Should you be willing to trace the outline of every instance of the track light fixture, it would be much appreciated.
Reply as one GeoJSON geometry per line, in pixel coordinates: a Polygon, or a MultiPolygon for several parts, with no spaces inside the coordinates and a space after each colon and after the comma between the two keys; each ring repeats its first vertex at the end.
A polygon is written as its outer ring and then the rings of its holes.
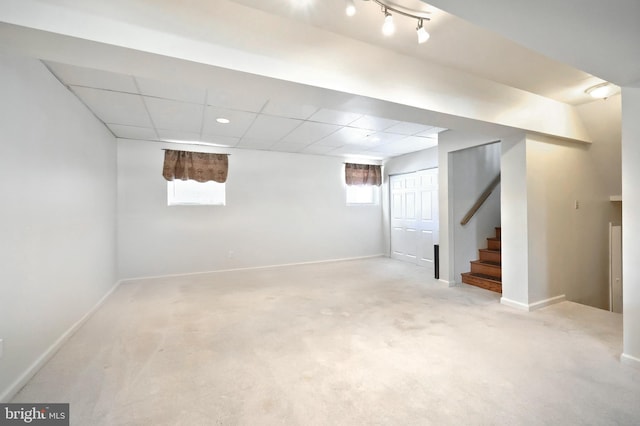
{"type": "MultiPolygon", "coordinates": [[[[386,36],[392,35],[395,31],[395,24],[393,20],[392,12],[410,18],[417,20],[417,26],[416,28],[418,43],[423,44],[431,37],[424,27],[424,21],[430,21],[430,18],[427,16],[429,12],[418,11],[407,8],[394,3],[388,0],[362,0],[365,1],[371,1],[378,4],[381,8],[384,15],[384,22],[382,28],[382,33],[386,36]]],[[[346,0],[346,9],[345,9],[347,16],[354,16],[356,12],[356,8],[353,0],[346,0]]]]}

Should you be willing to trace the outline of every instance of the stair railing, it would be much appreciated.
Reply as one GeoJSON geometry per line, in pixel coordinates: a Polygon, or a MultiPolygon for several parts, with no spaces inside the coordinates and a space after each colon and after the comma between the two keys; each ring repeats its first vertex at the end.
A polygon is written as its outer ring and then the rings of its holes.
{"type": "Polygon", "coordinates": [[[498,174],[487,187],[465,216],[463,218],[460,223],[462,225],[466,225],[479,209],[486,200],[491,194],[500,182],[501,178],[500,173],[498,174]]]}

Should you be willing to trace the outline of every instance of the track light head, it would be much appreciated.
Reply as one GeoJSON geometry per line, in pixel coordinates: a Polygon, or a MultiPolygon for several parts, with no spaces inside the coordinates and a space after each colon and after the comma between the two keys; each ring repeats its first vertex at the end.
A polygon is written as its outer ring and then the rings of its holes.
{"type": "Polygon", "coordinates": [[[388,12],[386,8],[385,7],[384,12],[385,16],[384,21],[382,28],[382,31],[383,35],[388,36],[394,34],[395,30],[395,25],[393,20],[393,16],[388,12]]]}
{"type": "Polygon", "coordinates": [[[418,40],[418,43],[421,44],[425,43],[430,37],[430,35],[426,30],[423,25],[423,19],[419,19],[417,28],[416,28],[418,40]]]}
{"type": "Polygon", "coordinates": [[[356,13],[356,8],[354,2],[354,0],[346,0],[346,10],[345,8],[346,15],[350,17],[355,15],[356,13]]]}

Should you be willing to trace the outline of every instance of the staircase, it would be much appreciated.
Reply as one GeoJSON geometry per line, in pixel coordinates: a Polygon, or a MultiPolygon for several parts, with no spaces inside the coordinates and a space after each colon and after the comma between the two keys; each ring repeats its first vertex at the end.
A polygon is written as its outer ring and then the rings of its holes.
{"type": "Polygon", "coordinates": [[[501,228],[496,226],[496,236],[487,238],[488,248],[479,250],[479,260],[471,261],[471,272],[462,274],[462,282],[471,285],[496,292],[502,293],[501,276],[501,228]]]}

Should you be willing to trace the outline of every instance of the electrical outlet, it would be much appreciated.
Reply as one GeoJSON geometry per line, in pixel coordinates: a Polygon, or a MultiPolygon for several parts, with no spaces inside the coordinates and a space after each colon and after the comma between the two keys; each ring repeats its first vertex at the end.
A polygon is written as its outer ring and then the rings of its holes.
{"type": "Polygon", "coordinates": [[[575,200],[574,207],[576,210],[579,209],[579,201],[577,200],[575,200]]]}

